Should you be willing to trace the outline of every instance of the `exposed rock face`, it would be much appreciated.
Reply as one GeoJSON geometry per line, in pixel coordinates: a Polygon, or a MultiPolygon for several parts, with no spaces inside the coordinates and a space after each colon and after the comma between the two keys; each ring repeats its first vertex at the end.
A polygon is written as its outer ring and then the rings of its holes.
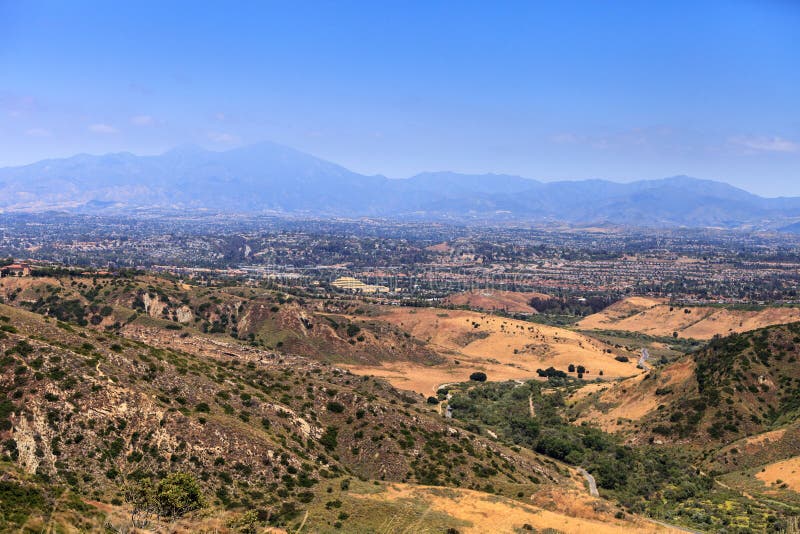
{"type": "Polygon", "coordinates": [[[30,417],[20,417],[17,422],[16,430],[13,435],[19,454],[19,466],[29,474],[35,474],[41,465],[44,472],[51,472],[55,461],[50,446],[51,433],[38,407],[32,406],[30,417]]]}
{"type": "Polygon", "coordinates": [[[193,320],[194,316],[192,309],[185,305],[176,310],[176,314],[178,322],[186,324],[190,323],[193,320]]]}
{"type": "Polygon", "coordinates": [[[151,317],[159,317],[166,305],[165,303],[161,302],[158,296],[151,297],[149,293],[145,292],[142,296],[142,300],[144,304],[145,312],[151,317]]]}

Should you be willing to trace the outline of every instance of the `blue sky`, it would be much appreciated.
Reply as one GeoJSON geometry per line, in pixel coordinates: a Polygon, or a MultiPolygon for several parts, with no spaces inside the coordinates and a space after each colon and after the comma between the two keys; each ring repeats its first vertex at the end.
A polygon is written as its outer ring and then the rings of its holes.
{"type": "Polygon", "coordinates": [[[765,195],[800,195],[800,2],[794,0],[514,2],[363,1],[286,2],[116,2],[0,0],[0,165],[13,165],[82,152],[128,151],[151,155],[188,142],[219,150],[264,140],[290,145],[364,173],[401,177],[427,170],[512,173],[543,180],[599,178],[625,181],[683,174],[725,181],[765,195]]]}

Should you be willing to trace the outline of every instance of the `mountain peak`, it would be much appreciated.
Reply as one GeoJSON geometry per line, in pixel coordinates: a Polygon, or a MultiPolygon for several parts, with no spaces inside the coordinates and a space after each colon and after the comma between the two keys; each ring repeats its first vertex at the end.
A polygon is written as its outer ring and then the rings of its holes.
{"type": "Polygon", "coordinates": [[[168,206],[173,209],[206,209],[241,213],[262,211],[311,214],[315,216],[363,216],[463,220],[514,220],[522,222],[553,221],[576,224],[604,222],[636,226],[720,226],[731,227],[759,225],[765,228],[780,228],[800,219],[800,199],[765,199],[727,184],[680,175],[656,180],[622,183],[600,180],[544,182],[507,174],[465,174],[451,171],[423,172],[407,179],[389,180],[380,176],[365,176],[309,154],[270,141],[214,152],[196,145],[180,145],[160,155],[141,157],[125,152],[100,156],[82,155],[21,167],[0,169],[0,208],[6,211],[51,209],[58,206],[83,204],[95,198],[132,208],[168,206]]]}

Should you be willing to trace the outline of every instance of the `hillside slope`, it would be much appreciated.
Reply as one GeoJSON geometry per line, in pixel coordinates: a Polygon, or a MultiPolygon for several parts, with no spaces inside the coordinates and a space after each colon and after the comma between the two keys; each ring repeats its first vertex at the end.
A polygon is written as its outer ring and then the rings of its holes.
{"type": "Polygon", "coordinates": [[[446,426],[435,411],[375,380],[359,378],[308,359],[263,353],[250,355],[218,351],[213,359],[161,349],[115,335],[95,332],[6,306],[0,306],[3,392],[2,430],[3,455],[25,473],[63,484],[79,495],[108,503],[123,498],[124,485],[149,473],[178,470],[195,474],[213,504],[227,508],[251,507],[257,488],[259,504],[269,511],[273,525],[287,522],[296,514],[279,512],[313,501],[324,481],[352,477],[480,488],[487,484],[510,495],[562,479],[560,473],[534,456],[516,453],[446,426]]]}
{"type": "Polygon", "coordinates": [[[548,296],[540,293],[497,290],[473,290],[451,295],[444,299],[444,303],[454,306],[460,306],[487,311],[497,311],[510,313],[536,314],[537,310],[529,303],[533,297],[548,299],[548,296]]]}
{"type": "Polygon", "coordinates": [[[539,377],[537,370],[553,367],[566,371],[571,364],[585,366],[587,379],[631,376],[640,372],[632,361],[625,362],[615,359],[615,349],[609,345],[588,336],[561,328],[527,322],[480,312],[431,308],[380,308],[371,317],[356,316],[360,324],[386,324],[400,329],[440,356],[441,361],[435,365],[424,365],[414,362],[387,362],[379,366],[354,365],[350,367],[354,372],[383,376],[398,387],[431,395],[440,384],[465,381],[473,371],[485,372],[491,381],[515,379],[523,380],[539,377]]]}
{"type": "Polygon", "coordinates": [[[774,326],[712,340],[707,347],[666,366],[612,385],[594,384],[576,393],[572,399],[572,408],[579,421],[598,421],[608,430],[629,435],[631,442],[651,441],[688,444],[700,449],[714,449],[732,442],[795,424],[800,420],[800,323],[774,326]]]}
{"type": "MultiPolygon", "coordinates": [[[[122,528],[131,521],[134,490],[144,484],[161,484],[176,472],[195,478],[206,505],[173,521],[186,531],[225,530],[244,521],[296,530],[370,532],[383,529],[479,532],[491,529],[513,532],[527,524],[540,529],[656,532],[663,528],[640,520],[648,464],[661,461],[622,445],[672,444],[703,437],[696,445],[714,451],[706,465],[729,465],[727,477],[754,466],[735,461],[733,450],[722,450],[727,441],[793,425],[798,328],[792,324],[715,341],[704,351],[648,373],[614,357],[616,348],[578,332],[473,311],[392,307],[344,298],[319,299],[248,286],[200,287],[152,275],[118,276],[65,274],[0,280],[0,341],[3,401],[0,407],[0,466],[5,490],[19,498],[7,506],[16,526],[42,530],[48,523],[87,529],[106,522],[122,528]],[[620,382],[585,383],[573,372],[568,378],[542,379],[536,370],[549,367],[565,370],[569,364],[585,365],[585,378],[621,378],[620,382]],[[571,419],[609,422],[628,416],[631,423],[613,428],[621,437],[602,436],[589,426],[569,433],[571,419]],[[641,463],[640,473],[621,486],[611,484],[617,464],[630,456],[641,463]],[[597,478],[607,500],[590,497],[577,468],[585,458],[597,478]],[[487,392],[474,407],[483,415],[479,424],[462,413],[465,402],[455,391],[487,392]],[[559,436],[565,436],[584,456],[563,453],[559,436]],[[492,384],[468,381],[475,369],[486,371],[492,384]],[[673,415],[697,411],[702,399],[706,407],[689,422],[673,415]],[[741,402],[727,405],[727,386],[741,402]],[[513,409],[499,409],[497,391],[513,409]],[[406,393],[371,375],[385,376],[406,393]],[[502,528],[488,514],[503,514],[502,528]],[[537,436],[539,424],[556,425],[537,436]],[[440,384],[458,382],[432,396],[440,384]],[[736,429],[717,422],[732,419],[736,429]],[[508,415],[511,425],[495,425],[508,415]]],[[[692,465],[658,450],[669,472],[680,473],[682,486],[692,487],[692,465]]],[[[759,457],[767,464],[791,459],[776,448],[759,457]]],[[[774,439],[783,453],[795,434],[786,429],[787,440],[774,439]]],[[[766,476],[782,472],[778,463],[766,476]]],[[[749,524],[765,524],[754,516],[749,524]]]]}
{"type": "Polygon", "coordinates": [[[570,364],[585,366],[587,378],[629,376],[639,373],[633,361],[624,362],[615,359],[616,348],[585,335],[556,327],[536,324],[473,311],[430,308],[403,308],[371,304],[356,300],[302,298],[254,287],[230,287],[210,288],[178,284],[174,281],[152,276],[133,277],[58,276],[0,280],[0,295],[16,306],[67,321],[72,321],[119,333],[165,348],[214,352],[214,345],[196,343],[195,337],[202,334],[217,343],[242,345],[254,350],[271,350],[285,354],[306,355],[317,360],[342,365],[359,374],[383,376],[397,387],[430,396],[439,384],[466,380],[474,371],[486,372],[493,380],[537,378],[537,370],[554,366],[565,371],[570,364]]]}
{"type": "Polygon", "coordinates": [[[612,330],[644,333],[649,335],[668,337],[677,333],[679,337],[707,340],[719,335],[724,336],[735,333],[748,331],[773,325],[800,321],[800,308],[769,307],[759,310],[743,310],[730,308],[695,306],[688,307],[672,306],[663,300],[638,297],[631,297],[614,304],[602,311],[582,319],[577,326],[586,330],[612,330]]]}

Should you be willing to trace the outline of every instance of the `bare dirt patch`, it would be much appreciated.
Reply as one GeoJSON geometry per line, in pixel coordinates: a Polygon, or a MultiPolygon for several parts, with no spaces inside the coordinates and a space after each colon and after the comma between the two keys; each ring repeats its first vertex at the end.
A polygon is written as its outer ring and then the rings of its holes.
{"type": "Polygon", "coordinates": [[[779,441],[783,437],[786,432],[785,428],[780,429],[756,435],[745,439],[745,444],[748,446],[759,446],[771,442],[775,442],[779,441]]]}

